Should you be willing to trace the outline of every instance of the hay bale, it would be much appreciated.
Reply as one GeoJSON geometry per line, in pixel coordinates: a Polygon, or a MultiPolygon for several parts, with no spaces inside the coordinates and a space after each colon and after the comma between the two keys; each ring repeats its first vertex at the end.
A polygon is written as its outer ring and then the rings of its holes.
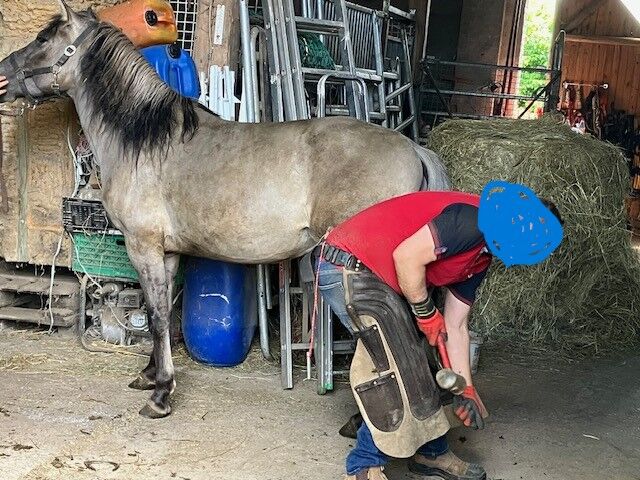
{"type": "Polygon", "coordinates": [[[639,345],[640,315],[640,266],[637,255],[631,248],[623,207],[625,193],[628,189],[628,171],[624,158],[615,147],[587,136],[578,135],[549,117],[542,120],[448,121],[433,130],[428,146],[443,158],[449,171],[454,188],[478,194],[489,180],[498,179],[522,183],[556,203],[565,221],[565,239],[559,249],[545,263],[532,267],[514,267],[507,269],[497,260],[481,289],[473,313],[474,327],[493,340],[505,340],[515,345],[547,345],[554,342],[557,347],[590,353],[639,345]]]}

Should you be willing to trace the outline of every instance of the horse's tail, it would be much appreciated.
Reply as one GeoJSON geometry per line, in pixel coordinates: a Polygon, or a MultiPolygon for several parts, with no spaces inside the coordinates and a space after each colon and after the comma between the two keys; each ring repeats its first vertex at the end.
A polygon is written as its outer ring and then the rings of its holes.
{"type": "Polygon", "coordinates": [[[423,172],[423,180],[420,189],[421,191],[432,190],[451,190],[451,184],[443,162],[438,155],[434,152],[414,143],[413,147],[422,164],[423,172]]]}

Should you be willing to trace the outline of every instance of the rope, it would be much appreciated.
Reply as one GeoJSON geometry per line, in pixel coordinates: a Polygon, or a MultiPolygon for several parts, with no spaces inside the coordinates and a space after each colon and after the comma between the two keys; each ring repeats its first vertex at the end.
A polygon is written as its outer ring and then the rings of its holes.
{"type": "Polygon", "coordinates": [[[319,269],[320,265],[323,260],[326,243],[324,241],[322,244],[315,275],[313,297],[313,307],[311,321],[311,332],[309,348],[306,355],[307,361],[307,379],[311,378],[310,370],[311,360],[314,348],[316,327],[318,308],[319,273],[319,269]]]}
{"type": "Polygon", "coordinates": [[[335,62],[326,46],[324,44],[320,39],[319,35],[314,33],[300,33],[298,36],[298,43],[302,67],[335,70],[335,62]]]}

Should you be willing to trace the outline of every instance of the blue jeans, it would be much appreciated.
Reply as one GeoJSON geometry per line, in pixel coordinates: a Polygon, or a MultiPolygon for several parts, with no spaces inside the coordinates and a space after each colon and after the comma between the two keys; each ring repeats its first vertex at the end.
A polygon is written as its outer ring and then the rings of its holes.
{"type": "MultiPolygon", "coordinates": [[[[343,282],[342,268],[321,260],[318,267],[319,289],[325,301],[329,303],[332,310],[348,330],[353,333],[354,329],[351,320],[346,311],[345,294],[343,282]]],[[[385,465],[388,461],[388,457],[377,448],[374,442],[369,429],[364,422],[357,432],[357,443],[348,455],[346,461],[347,475],[354,475],[361,470],[372,467],[385,465]]],[[[439,456],[447,452],[449,448],[445,435],[424,444],[416,452],[429,457],[439,456]]]]}

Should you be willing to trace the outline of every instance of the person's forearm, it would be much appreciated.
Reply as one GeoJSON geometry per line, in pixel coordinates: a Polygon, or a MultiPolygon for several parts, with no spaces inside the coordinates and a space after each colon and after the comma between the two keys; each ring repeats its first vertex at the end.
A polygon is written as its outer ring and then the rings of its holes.
{"type": "Polygon", "coordinates": [[[445,309],[445,323],[447,330],[447,340],[446,345],[452,369],[457,373],[465,378],[467,385],[473,385],[470,366],[470,342],[468,328],[466,322],[462,325],[454,326],[450,326],[448,321],[445,309]]]}
{"type": "Polygon", "coordinates": [[[472,385],[472,381],[470,365],[470,351],[469,346],[470,342],[468,326],[468,320],[471,308],[469,306],[458,299],[448,290],[445,300],[444,316],[447,333],[447,340],[446,345],[448,354],[451,364],[453,370],[464,377],[468,385],[472,385]]]}
{"type": "Polygon", "coordinates": [[[399,285],[402,292],[406,299],[411,303],[416,303],[424,301],[428,295],[428,291],[426,286],[425,273],[425,267],[422,265],[416,265],[409,262],[405,263],[399,262],[396,264],[396,268],[399,285]]]}

